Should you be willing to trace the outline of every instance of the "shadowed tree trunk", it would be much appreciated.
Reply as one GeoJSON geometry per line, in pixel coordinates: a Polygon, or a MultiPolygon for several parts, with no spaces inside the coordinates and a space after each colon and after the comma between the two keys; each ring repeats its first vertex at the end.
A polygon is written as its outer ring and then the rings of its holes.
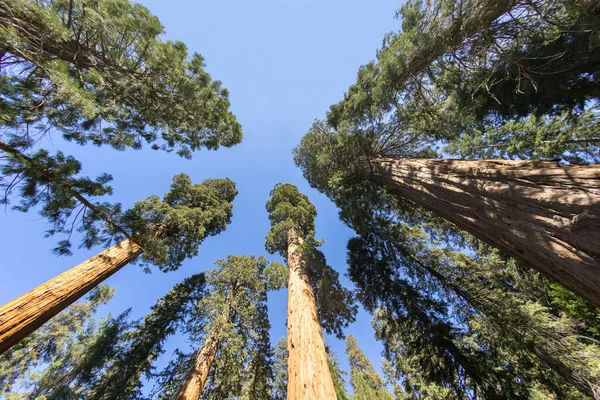
{"type": "Polygon", "coordinates": [[[551,161],[462,160],[377,158],[372,163],[372,180],[444,218],[483,241],[494,246],[556,280],[600,308],[600,167],[596,165],[586,166],[563,166],[551,161]]]}
{"type": "Polygon", "coordinates": [[[42,325],[54,316],[72,304],[96,286],[133,260],[142,252],[142,248],[128,238],[108,249],[50,280],[10,302],[0,308],[0,355],[42,325]]]}
{"type": "Polygon", "coordinates": [[[288,234],[288,260],[289,272],[288,295],[288,385],[287,390],[288,400],[304,399],[336,399],[335,390],[329,369],[327,356],[323,338],[317,314],[317,309],[313,290],[309,280],[307,263],[303,259],[299,247],[304,240],[291,229],[288,234]]]}
{"type": "Polygon", "coordinates": [[[189,372],[184,383],[175,400],[198,400],[202,394],[206,381],[220,344],[221,340],[218,332],[211,332],[200,350],[197,354],[194,365],[189,372]]]}

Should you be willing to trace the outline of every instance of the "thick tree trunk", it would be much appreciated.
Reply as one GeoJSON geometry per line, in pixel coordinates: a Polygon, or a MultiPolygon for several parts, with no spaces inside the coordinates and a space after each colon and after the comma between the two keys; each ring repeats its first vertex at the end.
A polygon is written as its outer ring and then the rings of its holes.
{"type": "Polygon", "coordinates": [[[198,400],[202,394],[206,381],[220,344],[221,339],[219,334],[215,332],[211,332],[196,357],[193,367],[188,374],[185,381],[176,398],[176,400],[198,400]]]}
{"type": "Polygon", "coordinates": [[[129,239],[127,239],[50,280],[10,302],[0,308],[0,354],[1,354],[80,298],[100,283],[137,257],[142,251],[141,247],[129,239]]]}
{"type": "Polygon", "coordinates": [[[551,161],[464,160],[414,159],[379,158],[372,163],[373,169],[372,180],[444,218],[478,238],[502,250],[556,280],[600,308],[600,166],[563,166],[551,161]]]}
{"type": "Polygon", "coordinates": [[[298,248],[304,240],[293,231],[289,231],[288,248],[289,282],[288,287],[288,386],[287,390],[288,400],[336,399],[335,391],[328,364],[328,359],[318,318],[314,293],[308,277],[307,265],[298,248]]]}

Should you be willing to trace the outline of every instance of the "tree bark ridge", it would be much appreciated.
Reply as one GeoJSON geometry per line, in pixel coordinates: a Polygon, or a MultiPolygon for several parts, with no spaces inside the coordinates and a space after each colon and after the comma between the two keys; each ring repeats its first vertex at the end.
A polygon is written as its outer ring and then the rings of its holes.
{"type": "Polygon", "coordinates": [[[41,326],[51,318],[76,301],[96,286],[133,260],[142,252],[141,247],[128,238],[119,243],[48,281],[6,304],[0,308],[0,355],[41,326]]]}
{"type": "Polygon", "coordinates": [[[371,179],[404,197],[446,219],[466,231],[553,278],[600,308],[600,166],[563,166],[551,161],[469,160],[377,158],[372,163],[373,171],[371,179]]]}
{"type": "Polygon", "coordinates": [[[308,274],[308,266],[299,249],[304,240],[292,229],[288,236],[288,260],[289,272],[288,295],[288,386],[287,390],[288,400],[325,399],[336,399],[335,390],[328,364],[328,358],[317,314],[315,298],[308,274]]]}

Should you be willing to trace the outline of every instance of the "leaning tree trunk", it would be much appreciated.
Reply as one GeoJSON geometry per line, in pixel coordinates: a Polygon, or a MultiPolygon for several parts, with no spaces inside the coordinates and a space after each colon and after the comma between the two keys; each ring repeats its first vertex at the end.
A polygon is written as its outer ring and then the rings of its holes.
{"type": "Polygon", "coordinates": [[[380,158],[373,161],[372,180],[444,218],[478,238],[529,264],[539,271],[553,278],[600,308],[600,169],[599,165],[585,166],[562,166],[550,161],[466,160],[380,158]]]}
{"type": "Polygon", "coordinates": [[[133,260],[142,252],[141,247],[128,238],[119,243],[50,280],[10,302],[0,308],[0,355],[41,326],[51,318],[69,306],[96,286],[133,260]]]}
{"type": "Polygon", "coordinates": [[[221,341],[220,336],[218,332],[211,332],[197,355],[193,366],[189,372],[183,385],[177,395],[176,400],[199,400],[202,393],[211,367],[213,363],[221,341]]]}
{"type": "Polygon", "coordinates": [[[289,272],[288,295],[288,385],[287,390],[288,400],[323,399],[336,399],[335,390],[328,364],[328,359],[318,318],[314,293],[308,277],[308,266],[301,253],[299,247],[304,240],[292,230],[289,234],[288,245],[288,260],[289,272]]]}

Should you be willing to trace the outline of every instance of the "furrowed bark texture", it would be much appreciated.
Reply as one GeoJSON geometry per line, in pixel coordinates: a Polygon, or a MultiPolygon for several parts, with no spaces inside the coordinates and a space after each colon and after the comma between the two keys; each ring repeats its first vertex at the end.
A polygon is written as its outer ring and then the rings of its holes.
{"type": "Polygon", "coordinates": [[[6,351],[15,344],[34,331],[50,319],[80,298],[100,283],[137,257],[142,251],[141,246],[127,239],[74,267],[10,302],[0,308],[0,355],[6,351]]]}
{"type": "Polygon", "coordinates": [[[206,381],[220,344],[220,338],[218,333],[212,332],[206,340],[196,357],[194,365],[188,374],[185,381],[176,398],[176,400],[198,400],[202,394],[206,381]]]}
{"type": "Polygon", "coordinates": [[[328,359],[318,318],[315,299],[312,287],[309,281],[307,266],[298,247],[302,244],[303,240],[294,231],[290,231],[288,241],[288,259],[289,273],[288,296],[288,386],[287,390],[288,400],[336,399],[335,391],[328,365],[328,359]]]}
{"type": "Polygon", "coordinates": [[[600,308],[600,166],[562,166],[550,161],[464,160],[413,159],[379,158],[372,163],[373,169],[372,180],[455,224],[461,229],[527,263],[539,271],[551,277],[600,308]]]}

